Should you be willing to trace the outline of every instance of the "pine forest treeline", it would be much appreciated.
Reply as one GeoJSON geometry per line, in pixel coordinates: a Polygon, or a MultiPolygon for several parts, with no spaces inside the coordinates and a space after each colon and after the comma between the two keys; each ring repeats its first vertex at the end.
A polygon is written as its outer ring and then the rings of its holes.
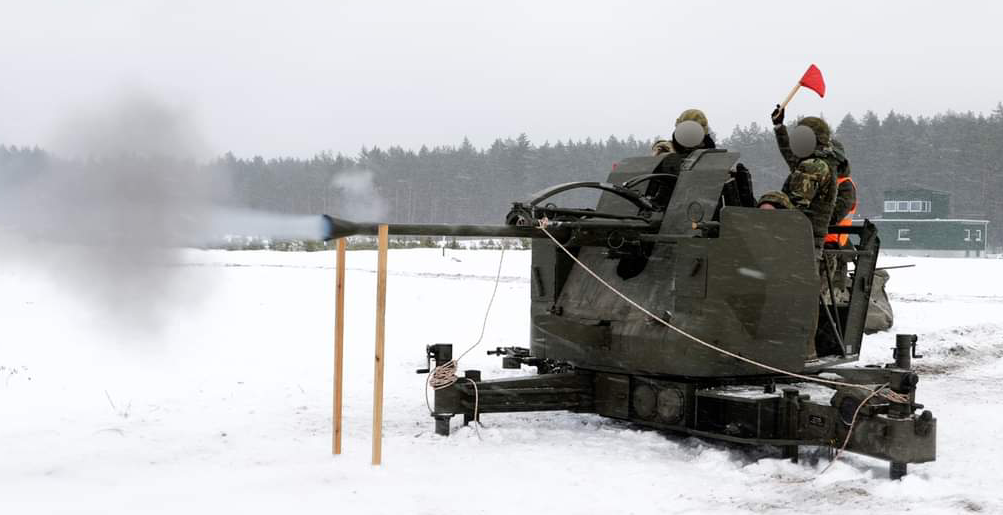
{"type": "MultiPolygon", "coordinates": [[[[398,147],[362,149],[356,157],[323,153],[309,159],[279,158],[238,158],[229,153],[203,166],[206,173],[222,176],[231,184],[222,200],[236,206],[290,213],[328,213],[349,218],[377,218],[393,222],[442,222],[501,223],[512,201],[519,200],[548,185],[579,180],[604,180],[613,163],[626,157],[650,154],[651,140],[635,138],[534,143],[524,134],[512,139],[497,139],[489,148],[476,148],[466,139],[458,145],[411,150],[398,147]]],[[[848,153],[860,195],[859,212],[865,216],[880,215],[883,190],[896,187],[925,187],[950,192],[952,216],[990,219],[991,247],[999,247],[1003,234],[1003,103],[987,115],[949,112],[931,117],[916,117],[890,112],[882,118],[870,111],[858,118],[849,114],[833,124],[848,153]]],[[[741,152],[743,162],[752,171],[757,194],[779,187],[787,171],[778,153],[771,128],[753,123],[746,127],[735,127],[727,138],[718,133],[718,146],[741,152]]],[[[47,168],[55,158],[40,149],[0,146],[0,188],[7,188],[47,168]]],[[[584,196],[565,200],[580,203],[595,201],[584,196]]]]}

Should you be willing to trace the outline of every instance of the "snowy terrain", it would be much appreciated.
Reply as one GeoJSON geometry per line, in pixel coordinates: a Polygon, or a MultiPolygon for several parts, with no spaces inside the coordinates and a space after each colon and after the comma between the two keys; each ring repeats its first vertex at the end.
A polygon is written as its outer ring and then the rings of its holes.
{"type": "MultiPolygon", "coordinates": [[[[157,329],[135,324],[63,288],[59,277],[25,266],[0,269],[0,513],[733,513],[756,512],[819,513],[1003,513],[1003,440],[1000,436],[1003,366],[1003,260],[883,258],[880,265],[916,263],[917,268],[894,270],[888,286],[896,312],[896,332],[918,332],[921,346],[919,400],[938,417],[938,462],[910,467],[910,475],[900,482],[888,481],[886,463],[850,454],[822,476],[825,452],[805,449],[800,465],[781,460],[775,450],[737,447],[644,430],[597,416],[562,413],[486,415],[480,438],[455,417],[453,437],[436,437],[423,398],[423,350],[427,343],[454,342],[459,350],[477,337],[499,257],[498,251],[446,251],[422,249],[390,252],[384,466],[370,466],[375,251],[349,252],[344,455],[331,456],[334,262],[333,253],[188,251],[176,266],[182,270],[174,279],[192,285],[180,302],[158,303],[157,329]]],[[[482,348],[467,356],[460,368],[479,368],[487,378],[520,373],[500,370],[500,361],[483,353],[497,345],[528,345],[528,251],[506,252],[499,292],[482,348]]],[[[888,362],[894,333],[866,338],[864,362],[888,362]]],[[[156,291],[134,302],[157,304],[156,291]]]]}

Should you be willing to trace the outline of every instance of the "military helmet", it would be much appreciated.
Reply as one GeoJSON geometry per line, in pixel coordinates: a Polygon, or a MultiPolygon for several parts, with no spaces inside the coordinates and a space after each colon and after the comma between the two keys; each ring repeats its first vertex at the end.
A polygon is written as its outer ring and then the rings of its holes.
{"type": "Polygon", "coordinates": [[[799,126],[808,126],[815,134],[818,142],[822,147],[830,145],[831,133],[830,126],[821,118],[812,116],[808,116],[799,120],[797,124],[799,126]]]}
{"type": "Polygon", "coordinates": [[[698,123],[703,127],[705,134],[709,134],[710,132],[707,117],[700,109],[687,109],[680,114],[675,123],[677,125],[685,121],[694,121],[698,123]]]}
{"type": "Polygon", "coordinates": [[[780,191],[770,191],[763,195],[756,205],[761,206],[768,203],[778,209],[794,209],[795,207],[789,196],[787,194],[780,191]]]}

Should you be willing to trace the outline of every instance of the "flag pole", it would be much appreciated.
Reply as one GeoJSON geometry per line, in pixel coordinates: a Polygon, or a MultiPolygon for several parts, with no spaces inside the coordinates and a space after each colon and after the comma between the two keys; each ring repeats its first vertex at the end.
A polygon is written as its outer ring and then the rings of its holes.
{"type": "Polygon", "coordinates": [[[784,110],[788,104],[799,90],[801,86],[800,80],[792,89],[785,99],[780,105],[779,109],[784,110]]]}

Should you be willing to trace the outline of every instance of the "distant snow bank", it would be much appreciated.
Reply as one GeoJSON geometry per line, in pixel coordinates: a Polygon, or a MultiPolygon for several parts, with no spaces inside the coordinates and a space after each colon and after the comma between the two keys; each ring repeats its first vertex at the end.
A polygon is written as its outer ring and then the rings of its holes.
{"type": "Polygon", "coordinates": [[[1003,260],[984,258],[935,258],[895,257],[881,255],[878,260],[878,267],[915,264],[915,267],[889,270],[890,275],[889,290],[899,295],[954,295],[974,297],[1003,297],[1003,260]]]}

